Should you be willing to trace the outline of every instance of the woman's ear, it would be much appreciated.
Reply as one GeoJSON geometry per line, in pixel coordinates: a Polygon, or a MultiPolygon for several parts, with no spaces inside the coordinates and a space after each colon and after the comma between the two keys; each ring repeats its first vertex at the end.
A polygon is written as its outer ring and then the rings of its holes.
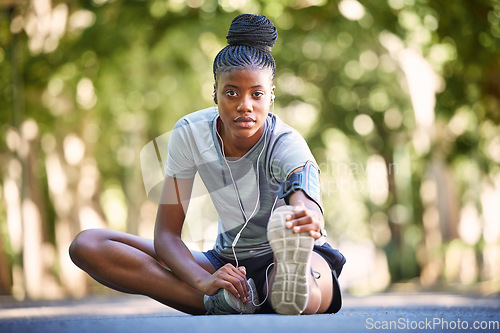
{"type": "Polygon", "coordinates": [[[271,95],[270,104],[272,105],[274,101],[275,97],[275,85],[272,85],[271,90],[271,95]]]}
{"type": "Polygon", "coordinates": [[[215,104],[218,104],[217,99],[217,87],[215,83],[214,86],[214,90],[212,96],[213,100],[215,104]]]}

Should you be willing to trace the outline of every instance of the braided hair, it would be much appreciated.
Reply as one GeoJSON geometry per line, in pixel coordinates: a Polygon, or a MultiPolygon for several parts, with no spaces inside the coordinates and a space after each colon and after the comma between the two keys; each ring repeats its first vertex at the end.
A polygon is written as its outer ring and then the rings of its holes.
{"type": "Polygon", "coordinates": [[[251,68],[270,69],[272,72],[272,79],[274,79],[276,68],[274,59],[270,53],[276,41],[278,35],[277,30],[270,20],[263,15],[243,14],[233,19],[227,37],[228,45],[220,51],[214,59],[213,68],[215,82],[220,73],[238,68],[251,68]]]}

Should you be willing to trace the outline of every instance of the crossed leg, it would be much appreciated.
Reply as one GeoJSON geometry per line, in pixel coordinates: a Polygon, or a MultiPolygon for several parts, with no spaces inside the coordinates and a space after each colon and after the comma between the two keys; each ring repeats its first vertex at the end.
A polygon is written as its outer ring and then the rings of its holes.
{"type": "MultiPolygon", "coordinates": [[[[101,284],[121,292],[146,295],[166,305],[190,314],[202,314],[206,312],[203,301],[203,294],[175,276],[158,257],[155,252],[152,240],[125,233],[104,229],[91,229],[80,232],[70,246],[70,256],[74,263],[101,284]]],[[[209,273],[214,273],[215,269],[202,252],[191,251],[195,259],[209,273]]]]}
{"type": "MultiPolygon", "coordinates": [[[[152,240],[121,232],[104,229],[91,229],[80,232],[70,246],[70,256],[74,263],[98,282],[117,291],[133,294],[141,294],[147,296],[175,309],[192,314],[204,314],[206,310],[203,301],[203,293],[190,286],[172,273],[156,254],[152,240]]],[[[319,275],[315,277],[310,276],[310,296],[304,314],[323,313],[331,303],[332,295],[332,279],[329,267],[325,260],[319,255],[313,252],[311,259],[311,267],[319,275]]],[[[202,252],[191,251],[198,264],[211,273],[215,273],[215,268],[202,252]]],[[[273,281],[273,272],[271,271],[270,285],[273,281]]],[[[269,290],[273,289],[271,284],[269,290]]]]}

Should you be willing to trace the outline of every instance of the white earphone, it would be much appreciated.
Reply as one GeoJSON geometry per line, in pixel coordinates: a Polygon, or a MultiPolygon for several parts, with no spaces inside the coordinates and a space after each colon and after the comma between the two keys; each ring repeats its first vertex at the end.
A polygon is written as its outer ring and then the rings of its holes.
{"type": "MultiPolygon", "coordinates": [[[[260,158],[262,154],[265,149],[267,141],[267,131],[266,129],[264,138],[263,147],[257,159],[256,167],[257,169],[257,197],[256,204],[252,213],[249,218],[247,217],[242,205],[241,197],[239,195],[235,180],[234,180],[231,169],[227,161],[224,150],[224,145],[223,140],[221,136],[217,130],[216,133],[221,142],[221,149],[224,161],[229,171],[230,176],[236,196],[238,199],[239,206],[242,213],[245,219],[244,224],[236,236],[231,246],[235,262],[237,268],[239,265],[235,250],[235,247],[243,231],[246,227],[251,219],[255,214],[259,205],[260,199],[260,189],[259,164],[260,158]]],[[[256,306],[260,306],[265,303],[268,297],[269,293],[269,289],[268,272],[270,267],[274,265],[274,261],[268,265],[265,272],[266,288],[266,294],[264,299],[260,304],[255,304],[254,299],[254,290],[250,289],[252,296],[251,302],[256,306]]],[[[276,198],[271,209],[272,213],[277,202],[278,196],[276,198]]]]}
{"type": "Polygon", "coordinates": [[[242,213],[245,219],[244,224],[241,229],[236,236],[232,244],[232,249],[233,253],[236,263],[236,267],[238,267],[238,260],[235,251],[235,247],[243,231],[246,227],[257,211],[259,205],[260,199],[260,180],[259,163],[261,156],[264,151],[266,146],[267,136],[267,131],[265,131],[264,138],[263,146],[261,151],[258,156],[256,164],[257,180],[257,197],[256,204],[250,216],[248,218],[244,210],[240,196],[230,167],[228,163],[225,155],[223,139],[217,131],[217,135],[221,142],[221,149],[224,161],[228,169],[231,180],[232,181],[236,196],[238,199],[239,206],[242,213]]]}

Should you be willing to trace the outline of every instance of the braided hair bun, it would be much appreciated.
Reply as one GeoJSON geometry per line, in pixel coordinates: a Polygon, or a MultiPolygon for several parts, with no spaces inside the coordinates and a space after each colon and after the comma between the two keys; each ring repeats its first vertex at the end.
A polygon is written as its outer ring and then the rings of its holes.
{"type": "Polygon", "coordinates": [[[217,82],[218,73],[230,71],[235,69],[256,68],[270,70],[274,79],[276,68],[275,62],[270,52],[275,44],[278,35],[275,27],[269,19],[264,16],[248,14],[242,14],[233,19],[227,37],[228,45],[219,52],[214,60],[213,67],[214,78],[217,82]]]}
{"type": "Polygon", "coordinates": [[[244,45],[260,49],[265,51],[270,52],[275,44],[278,36],[276,28],[270,20],[264,16],[260,15],[242,14],[233,19],[228,34],[226,38],[230,46],[244,45]]]}

